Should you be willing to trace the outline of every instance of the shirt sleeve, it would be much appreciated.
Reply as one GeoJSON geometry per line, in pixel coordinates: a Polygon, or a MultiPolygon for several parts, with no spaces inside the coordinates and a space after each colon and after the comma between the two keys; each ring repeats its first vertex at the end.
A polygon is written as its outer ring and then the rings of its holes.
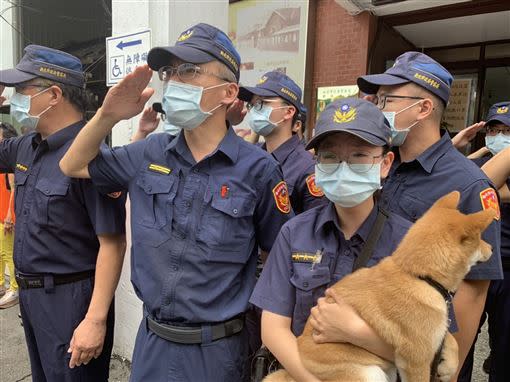
{"type": "Polygon", "coordinates": [[[114,192],[127,189],[130,181],[136,174],[143,161],[144,151],[148,140],[141,140],[128,145],[114,148],[102,147],[97,157],[88,166],[90,176],[95,186],[103,193],[114,192]]]}
{"type": "Polygon", "coordinates": [[[125,230],[126,210],[125,211],[126,196],[126,192],[117,191],[106,195],[99,192],[89,179],[81,179],[81,185],[84,196],[85,205],[96,235],[119,234],[124,234],[125,230]]]}
{"type": "Polygon", "coordinates": [[[308,170],[306,175],[302,181],[300,186],[302,190],[301,195],[303,202],[303,212],[318,206],[327,204],[328,201],[321,189],[316,186],[315,179],[315,170],[313,165],[308,170]]]}
{"type": "Polygon", "coordinates": [[[257,241],[260,247],[264,251],[269,252],[275,240],[277,235],[284,223],[288,221],[294,214],[290,204],[289,193],[280,168],[275,165],[269,170],[268,175],[264,176],[259,192],[261,196],[257,204],[254,217],[257,241]]]}
{"type": "MultiPolygon", "coordinates": [[[[13,173],[15,169],[16,165],[16,161],[18,148],[21,143],[22,139],[27,139],[24,137],[17,137],[13,138],[5,139],[0,142],[0,173],[13,173]]],[[[29,165],[27,164],[21,164],[24,165],[29,165]]]]}
{"type": "MultiPolygon", "coordinates": [[[[500,255],[501,233],[500,217],[498,220],[494,220],[482,234],[482,238],[492,246],[492,255],[488,261],[474,265],[468,274],[465,279],[472,280],[494,280],[503,279],[503,275],[500,255]]],[[[499,208],[497,197],[497,193],[489,182],[485,180],[480,180],[470,185],[471,186],[461,192],[461,200],[459,204],[460,210],[464,213],[474,213],[486,208],[499,208]]]]}
{"type": "Polygon", "coordinates": [[[250,299],[251,303],[263,310],[265,310],[288,317],[292,317],[295,305],[295,291],[294,287],[290,282],[292,274],[291,253],[289,241],[289,230],[285,225],[277,238],[271,251],[263,270],[250,299]]]}

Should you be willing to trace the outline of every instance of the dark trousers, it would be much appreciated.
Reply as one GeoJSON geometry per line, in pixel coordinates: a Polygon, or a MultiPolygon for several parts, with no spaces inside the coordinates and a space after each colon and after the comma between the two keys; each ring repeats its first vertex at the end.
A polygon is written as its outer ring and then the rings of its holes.
{"type": "Polygon", "coordinates": [[[108,316],[106,336],[102,353],[97,359],[92,359],[88,364],[70,369],[69,364],[71,354],[67,352],[74,331],[85,316],[91,299],[93,287],[93,278],[72,283],[55,286],[51,288],[20,289],[20,307],[31,366],[32,382],[68,382],[81,381],[99,382],[108,381],[109,373],[109,366],[113,343],[114,315],[113,302],[108,316]]]}
{"type": "Polygon", "coordinates": [[[138,329],[132,363],[132,372],[130,382],[146,382],[150,381],[169,382],[244,382],[249,380],[249,371],[247,366],[248,352],[248,338],[246,326],[240,333],[214,341],[207,340],[208,334],[204,335],[204,344],[179,344],[161,338],[148,329],[145,315],[138,329]]]}
{"type": "MultiPolygon", "coordinates": [[[[505,382],[510,381],[510,362],[508,361],[510,352],[510,271],[504,271],[504,280],[495,280],[491,282],[488,292],[484,313],[480,325],[481,327],[488,316],[489,343],[490,343],[492,357],[489,378],[489,382],[505,382]]],[[[470,382],[472,374],[474,351],[474,343],[459,374],[458,382],[470,382]]]]}

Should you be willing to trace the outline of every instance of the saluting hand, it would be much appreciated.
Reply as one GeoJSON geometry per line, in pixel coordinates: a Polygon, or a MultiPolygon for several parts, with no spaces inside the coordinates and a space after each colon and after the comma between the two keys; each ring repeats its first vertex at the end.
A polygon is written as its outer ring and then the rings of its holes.
{"type": "Polygon", "coordinates": [[[100,111],[102,118],[106,118],[115,123],[121,120],[129,119],[141,113],[146,103],[155,90],[147,87],[152,77],[152,71],[147,65],[143,65],[136,68],[136,69],[108,91],[100,111]]]}
{"type": "Polygon", "coordinates": [[[244,119],[247,113],[247,109],[244,107],[244,103],[241,99],[236,99],[236,101],[229,106],[227,110],[226,118],[233,126],[240,124],[244,119]]]}
{"type": "Polygon", "coordinates": [[[462,130],[452,138],[452,143],[458,150],[462,150],[476,135],[478,131],[480,131],[485,125],[485,121],[480,122],[476,123],[467,127],[462,130]]]}
{"type": "Polygon", "coordinates": [[[160,121],[160,118],[158,118],[158,113],[151,107],[149,107],[144,110],[139,122],[139,126],[138,130],[146,136],[156,130],[157,127],[160,121]]]}
{"type": "Polygon", "coordinates": [[[76,366],[87,365],[92,358],[98,358],[102,352],[106,330],[106,321],[100,320],[94,320],[86,317],[83,320],[75,330],[72,337],[68,351],[68,353],[72,353],[69,365],[70,369],[76,366]]]}

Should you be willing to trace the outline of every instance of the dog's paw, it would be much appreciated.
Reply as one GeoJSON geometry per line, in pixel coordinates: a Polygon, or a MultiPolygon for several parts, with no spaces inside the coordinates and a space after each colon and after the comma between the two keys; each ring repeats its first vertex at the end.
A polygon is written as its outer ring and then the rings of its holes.
{"type": "Polygon", "coordinates": [[[442,382],[447,382],[451,381],[455,374],[457,370],[458,360],[456,356],[450,357],[442,358],[438,366],[437,371],[436,380],[442,382]]]}

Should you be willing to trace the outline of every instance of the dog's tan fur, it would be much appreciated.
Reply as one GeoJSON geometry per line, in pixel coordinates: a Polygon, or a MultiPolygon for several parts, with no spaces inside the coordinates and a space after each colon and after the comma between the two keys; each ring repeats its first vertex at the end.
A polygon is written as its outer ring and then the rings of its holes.
{"type": "MultiPolygon", "coordinates": [[[[444,337],[446,336],[438,372],[440,381],[449,381],[457,369],[457,345],[454,339],[447,331],[447,308],[443,295],[417,276],[427,276],[438,282],[448,290],[455,291],[474,263],[488,260],[492,253],[491,246],[481,239],[481,234],[495,217],[495,211],[491,209],[468,215],[460,213],[457,209],[460,196],[459,192],[452,192],[439,200],[411,228],[394,253],[372,268],[365,268],[345,277],[332,287],[383,339],[395,349],[395,365],[363,349],[350,344],[342,343],[316,344],[312,338],[312,328],[308,319],[303,334],[297,339],[301,359],[306,368],[322,381],[327,382],[339,381],[362,382],[390,381],[395,378],[395,366],[403,382],[429,382],[431,363],[444,337]]],[[[267,376],[264,382],[294,381],[284,369],[267,376]]]]}

